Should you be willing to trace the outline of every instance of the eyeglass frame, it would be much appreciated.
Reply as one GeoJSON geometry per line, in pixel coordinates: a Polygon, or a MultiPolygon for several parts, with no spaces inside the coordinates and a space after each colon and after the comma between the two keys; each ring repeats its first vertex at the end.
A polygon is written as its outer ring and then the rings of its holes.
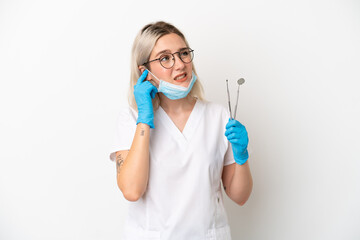
{"type": "Polygon", "coordinates": [[[160,60],[162,55],[160,55],[160,57],[156,59],[151,60],[142,64],[143,65],[145,65],[155,61],[159,61],[160,65],[166,69],[171,69],[175,64],[175,57],[175,56],[173,55],[178,54],[179,59],[184,63],[185,63],[187,62],[184,62],[180,56],[180,52],[185,50],[185,49],[189,49],[189,52],[193,54],[190,62],[187,63],[190,63],[191,63],[194,57],[194,50],[188,47],[189,48],[184,48],[184,49],[173,53],[168,53],[171,54],[173,58],[172,58],[174,61],[173,60],[173,65],[171,67],[167,68],[162,65],[160,60]]]}

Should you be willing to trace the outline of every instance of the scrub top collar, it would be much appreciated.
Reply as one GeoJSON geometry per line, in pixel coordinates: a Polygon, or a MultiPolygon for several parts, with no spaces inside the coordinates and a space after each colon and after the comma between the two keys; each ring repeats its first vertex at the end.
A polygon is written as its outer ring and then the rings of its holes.
{"type": "Polygon", "coordinates": [[[197,127],[201,120],[205,109],[205,105],[201,100],[197,99],[193,109],[188,119],[182,132],[178,129],[174,123],[161,106],[158,107],[157,113],[155,117],[156,118],[166,127],[169,133],[173,135],[173,137],[180,141],[184,143],[184,146],[188,144],[191,140],[195,132],[197,127]]]}

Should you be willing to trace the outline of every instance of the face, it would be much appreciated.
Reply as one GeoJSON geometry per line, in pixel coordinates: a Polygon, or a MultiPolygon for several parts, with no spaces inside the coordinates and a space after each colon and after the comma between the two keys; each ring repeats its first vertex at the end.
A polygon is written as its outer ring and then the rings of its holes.
{"type": "MultiPolygon", "coordinates": [[[[192,63],[185,63],[181,61],[178,54],[174,54],[175,62],[172,68],[167,69],[162,66],[159,61],[156,61],[149,63],[149,70],[158,78],[167,82],[177,85],[186,87],[189,85],[192,75],[192,63]]],[[[176,34],[172,33],[163,36],[159,38],[154,47],[151,54],[149,59],[151,60],[159,58],[162,54],[167,53],[172,53],[177,52],[184,48],[187,48],[186,44],[181,37],[176,34]]],[[[159,84],[158,80],[156,80],[149,72],[147,80],[152,80],[159,84]]]]}

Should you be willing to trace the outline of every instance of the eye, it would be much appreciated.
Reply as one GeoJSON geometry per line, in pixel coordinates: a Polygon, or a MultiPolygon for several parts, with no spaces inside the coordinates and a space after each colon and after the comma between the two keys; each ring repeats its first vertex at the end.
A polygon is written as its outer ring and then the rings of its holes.
{"type": "Polygon", "coordinates": [[[165,62],[170,61],[170,60],[172,56],[168,54],[164,54],[166,55],[162,55],[160,58],[160,61],[163,62],[165,62]]]}
{"type": "Polygon", "coordinates": [[[181,50],[181,55],[186,57],[187,56],[191,53],[190,52],[189,50],[183,50],[182,52],[181,50]]]}

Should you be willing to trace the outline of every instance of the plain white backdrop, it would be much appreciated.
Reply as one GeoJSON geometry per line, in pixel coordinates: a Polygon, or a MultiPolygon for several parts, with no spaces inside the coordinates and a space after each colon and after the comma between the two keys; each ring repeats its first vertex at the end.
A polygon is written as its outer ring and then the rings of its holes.
{"type": "Polygon", "coordinates": [[[249,161],[254,181],[253,193],[247,203],[241,207],[225,197],[233,239],[262,240],[301,240],[305,239],[348,240],[360,239],[360,139],[360,85],[360,1],[339,0],[291,1],[279,0],[225,1],[95,1],[77,0],[55,1],[32,1],[0,0],[0,7],[0,124],[0,239],[8,240],[73,239],[119,239],[127,204],[117,187],[115,165],[108,157],[119,108],[127,104],[131,46],[136,34],[145,24],[159,20],[169,21],[183,31],[195,53],[194,62],[208,100],[227,105],[225,78],[229,79],[233,97],[236,92],[235,81],[241,76],[247,81],[240,89],[238,120],[246,126],[253,151],[249,161]]]}

